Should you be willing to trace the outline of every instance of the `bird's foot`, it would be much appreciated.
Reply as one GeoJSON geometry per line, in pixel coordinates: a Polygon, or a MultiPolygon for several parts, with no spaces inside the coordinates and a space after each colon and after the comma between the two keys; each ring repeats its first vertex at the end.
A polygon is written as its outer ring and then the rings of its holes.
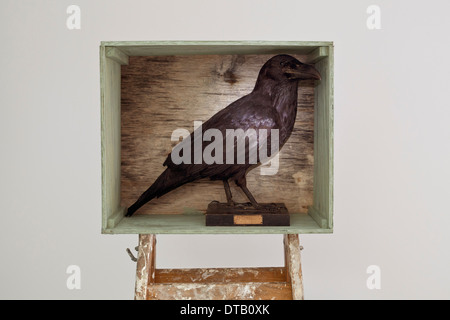
{"type": "Polygon", "coordinates": [[[279,210],[279,207],[274,203],[266,203],[262,204],[249,202],[249,203],[246,204],[251,208],[257,210],[261,210],[267,212],[271,211],[275,212],[279,210]]]}
{"type": "Polygon", "coordinates": [[[235,203],[235,207],[238,207],[247,210],[260,210],[264,207],[256,203],[247,202],[243,203],[235,203]]]}
{"type": "Polygon", "coordinates": [[[263,206],[257,203],[251,203],[251,206],[255,209],[259,210],[263,209],[263,206]]]}

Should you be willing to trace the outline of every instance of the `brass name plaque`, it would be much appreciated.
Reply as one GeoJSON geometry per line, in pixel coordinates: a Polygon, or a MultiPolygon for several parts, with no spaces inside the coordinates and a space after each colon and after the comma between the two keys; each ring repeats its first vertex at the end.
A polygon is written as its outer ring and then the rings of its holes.
{"type": "Polygon", "coordinates": [[[237,225],[262,225],[263,223],[263,219],[262,215],[234,215],[234,224],[237,225]]]}

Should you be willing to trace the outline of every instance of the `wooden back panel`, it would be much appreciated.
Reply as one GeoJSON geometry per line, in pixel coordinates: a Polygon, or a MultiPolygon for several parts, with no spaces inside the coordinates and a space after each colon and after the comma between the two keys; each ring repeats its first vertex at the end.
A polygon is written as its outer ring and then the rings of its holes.
{"type": "MultiPolygon", "coordinates": [[[[145,191],[164,170],[162,164],[176,142],[171,142],[171,136],[174,130],[182,128],[192,132],[194,121],[205,121],[232,102],[252,91],[260,68],[272,55],[189,55],[175,56],[129,57],[129,64],[121,66],[121,205],[128,207],[145,191]]],[[[261,175],[259,167],[247,174],[248,187],[258,202],[284,202],[290,213],[306,213],[313,200],[314,98],[314,83],[310,81],[300,82],[298,112],[295,127],[291,136],[280,152],[279,169],[277,175],[261,175]]],[[[153,200],[139,210],[138,214],[175,214],[195,212],[205,212],[208,204],[213,200],[226,201],[222,183],[205,179],[185,185],[159,198],[153,200]]],[[[239,188],[231,184],[234,201],[248,202],[239,188]]],[[[298,55],[294,56],[301,61],[306,57],[298,55]]]]}

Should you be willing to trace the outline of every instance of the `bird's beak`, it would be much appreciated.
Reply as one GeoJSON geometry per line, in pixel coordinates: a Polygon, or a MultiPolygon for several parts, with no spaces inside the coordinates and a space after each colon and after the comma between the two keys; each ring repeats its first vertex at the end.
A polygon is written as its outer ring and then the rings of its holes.
{"type": "Polygon", "coordinates": [[[308,64],[300,64],[302,65],[298,65],[295,69],[292,69],[287,72],[289,76],[290,79],[296,79],[305,80],[312,79],[317,80],[321,80],[321,76],[317,69],[313,66],[308,64]]]}

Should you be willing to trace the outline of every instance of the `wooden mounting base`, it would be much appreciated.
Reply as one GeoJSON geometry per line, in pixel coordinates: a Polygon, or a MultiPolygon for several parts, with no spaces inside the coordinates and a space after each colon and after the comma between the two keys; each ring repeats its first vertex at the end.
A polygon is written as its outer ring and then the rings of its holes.
{"type": "Polygon", "coordinates": [[[194,269],[157,269],[155,260],[156,234],[140,234],[139,239],[139,245],[136,274],[135,295],[135,300],[203,300],[207,299],[216,300],[303,300],[303,283],[300,254],[301,249],[298,234],[284,234],[284,245],[285,267],[245,268],[216,268],[194,269]]]}
{"type": "Polygon", "coordinates": [[[230,205],[226,203],[220,203],[216,201],[212,201],[208,206],[206,214],[206,226],[290,226],[290,216],[284,203],[261,203],[259,208],[255,208],[249,203],[230,205]]]}

